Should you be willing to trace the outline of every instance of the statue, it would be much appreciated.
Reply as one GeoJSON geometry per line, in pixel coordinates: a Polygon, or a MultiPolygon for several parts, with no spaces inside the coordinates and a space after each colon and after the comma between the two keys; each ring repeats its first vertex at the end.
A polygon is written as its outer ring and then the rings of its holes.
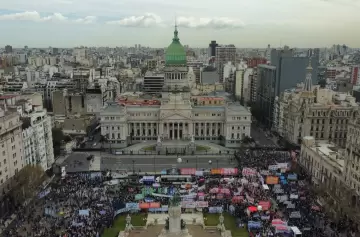
{"type": "Polygon", "coordinates": [[[221,211],[221,215],[219,217],[219,223],[217,227],[220,232],[224,232],[226,230],[224,224],[224,217],[221,211]]]}
{"type": "Polygon", "coordinates": [[[176,207],[180,205],[181,199],[179,192],[176,192],[172,198],[171,198],[169,203],[169,207],[176,207]]]}
{"type": "Polygon", "coordinates": [[[131,216],[128,214],[126,218],[126,225],[125,230],[128,231],[132,230],[133,228],[133,227],[131,223],[131,216]]]}
{"type": "Polygon", "coordinates": [[[168,212],[169,216],[166,220],[164,229],[160,234],[158,237],[191,237],[191,236],[186,228],[186,224],[184,220],[182,219],[181,218],[181,197],[179,193],[180,192],[175,192],[174,196],[170,199],[168,212]]]}

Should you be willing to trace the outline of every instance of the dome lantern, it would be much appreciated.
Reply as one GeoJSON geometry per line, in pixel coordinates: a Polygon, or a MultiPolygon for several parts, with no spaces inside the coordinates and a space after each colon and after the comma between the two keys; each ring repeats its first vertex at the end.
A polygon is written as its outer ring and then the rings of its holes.
{"type": "Polygon", "coordinates": [[[166,51],[165,58],[166,66],[186,66],[186,52],[184,48],[181,44],[179,39],[178,34],[177,26],[175,24],[174,36],[172,40],[172,42],[169,46],[166,51]]]}

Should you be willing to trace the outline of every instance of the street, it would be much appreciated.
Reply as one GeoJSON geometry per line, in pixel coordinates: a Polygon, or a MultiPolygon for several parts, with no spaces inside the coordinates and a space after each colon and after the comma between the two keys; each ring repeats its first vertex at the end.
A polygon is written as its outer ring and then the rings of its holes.
{"type": "Polygon", "coordinates": [[[168,169],[175,167],[180,168],[199,168],[197,169],[206,168],[227,168],[236,167],[236,163],[227,156],[208,156],[204,155],[202,156],[184,156],[181,158],[182,162],[178,164],[176,156],[135,156],[127,156],[107,157],[103,157],[101,160],[101,170],[121,170],[125,169],[131,171],[150,172],[160,172],[161,170],[168,169]]]}
{"type": "Polygon", "coordinates": [[[260,128],[254,123],[252,123],[251,128],[251,137],[259,144],[257,145],[266,146],[272,146],[276,145],[276,138],[271,136],[267,135],[265,131],[264,131],[260,128]]]}

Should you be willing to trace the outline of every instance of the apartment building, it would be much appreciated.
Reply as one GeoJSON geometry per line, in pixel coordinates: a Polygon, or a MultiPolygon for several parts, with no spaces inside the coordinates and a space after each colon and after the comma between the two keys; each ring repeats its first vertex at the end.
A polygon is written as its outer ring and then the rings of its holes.
{"type": "Polygon", "coordinates": [[[352,188],[356,191],[359,196],[360,194],[360,116],[359,111],[355,111],[352,115],[349,120],[348,125],[348,131],[346,145],[346,151],[345,170],[345,182],[352,188]]]}
{"type": "Polygon", "coordinates": [[[4,108],[0,108],[0,195],[7,191],[11,188],[11,178],[16,174],[24,167],[23,158],[23,148],[22,131],[20,117],[17,111],[10,111],[6,109],[6,105],[4,108]]]}
{"type": "Polygon", "coordinates": [[[40,165],[43,169],[45,171],[51,168],[51,167],[54,162],[54,158],[51,125],[51,117],[47,115],[47,111],[40,107],[34,106],[30,104],[26,106],[25,111],[21,111],[22,116],[21,120],[23,121],[22,129],[23,143],[23,153],[25,165],[40,165]]]}
{"type": "Polygon", "coordinates": [[[217,69],[217,71],[220,76],[220,82],[223,82],[223,75],[224,65],[228,63],[228,62],[232,62],[232,64],[235,64],[236,62],[236,47],[233,45],[225,45],[223,46],[217,46],[215,50],[215,65],[217,69]]]}
{"type": "Polygon", "coordinates": [[[354,168],[354,173],[350,172],[347,166],[347,153],[345,149],[341,149],[333,143],[323,140],[317,140],[311,136],[305,136],[302,141],[301,152],[298,161],[305,169],[311,178],[311,182],[317,193],[318,201],[329,212],[336,218],[346,214],[355,219],[359,218],[358,209],[359,203],[358,198],[360,189],[359,184],[354,182],[358,175],[354,168]],[[353,177],[349,177],[350,174],[353,177]]]}

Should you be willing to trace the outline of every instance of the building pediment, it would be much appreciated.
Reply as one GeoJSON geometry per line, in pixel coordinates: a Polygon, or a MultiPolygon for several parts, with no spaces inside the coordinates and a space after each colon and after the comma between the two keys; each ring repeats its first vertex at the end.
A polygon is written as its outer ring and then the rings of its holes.
{"type": "Polygon", "coordinates": [[[161,120],[191,120],[191,113],[188,115],[183,113],[177,112],[169,112],[161,114],[161,120]]]}

